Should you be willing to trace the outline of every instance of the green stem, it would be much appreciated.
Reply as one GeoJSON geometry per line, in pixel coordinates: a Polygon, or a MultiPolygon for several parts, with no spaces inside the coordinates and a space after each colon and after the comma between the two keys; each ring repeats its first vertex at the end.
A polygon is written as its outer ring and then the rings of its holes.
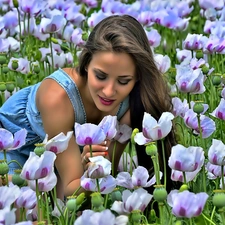
{"type": "Polygon", "coordinates": [[[54,70],[54,61],[53,52],[53,48],[51,38],[52,38],[52,34],[50,32],[50,43],[51,57],[52,63],[51,70],[49,71],[53,72],[54,70]]]}
{"type": "Polygon", "coordinates": [[[154,170],[156,179],[156,184],[159,185],[160,183],[160,181],[159,168],[157,160],[157,156],[151,156],[153,163],[154,170]]]}
{"type": "MultiPolygon", "coordinates": [[[[207,217],[206,221],[207,220],[211,222],[213,225],[214,223],[212,221],[215,213],[216,207],[217,206],[214,206],[212,212],[210,219],[210,221],[207,217]]],[[[207,216],[204,216],[203,212],[202,214],[205,218],[207,216]]]]}
{"type": "Polygon", "coordinates": [[[114,178],[115,174],[115,161],[114,163],[115,157],[115,153],[117,142],[116,140],[114,143],[114,145],[112,155],[112,175],[114,178]]]}
{"type": "MultiPolygon", "coordinates": [[[[4,155],[4,159],[7,164],[7,161],[6,150],[4,149],[3,151],[4,155]]],[[[5,174],[6,181],[6,185],[9,186],[8,175],[8,173],[5,174]]]]}
{"type": "Polygon", "coordinates": [[[47,218],[48,224],[51,224],[50,216],[48,215],[50,215],[49,210],[49,206],[48,197],[46,192],[44,192],[45,199],[46,209],[47,213],[45,214],[47,214],[47,218]]]}
{"type": "Polygon", "coordinates": [[[182,170],[184,183],[185,185],[187,183],[186,178],[186,173],[183,171],[182,170]]]}
{"type": "Polygon", "coordinates": [[[35,180],[36,186],[36,190],[37,204],[37,212],[38,222],[42,221],[41,220],[40,216],[41,218],[40,205],[40,196],[38,188],[38,179],[35,180]]]}
{"type": "Polygon", "coordinates": [[[89,145],[90,149],[90,157],[93,157],[92,149],[92,145],[89,145]]]}
{"type": "Polygon", "coordinates": [[[12,163],[16,163],[20,168],[21,170],[23,167],[18,161],[14,160],[10,160],[8,163],[8,165],[12,163]]]}
{"type": "Polygon", "coordinates": [[[99,179],[96,179],[97,187],[99,194],[101,191],[100,190],[99,179]]]}
{"type": "Polygon", "coordinates": [[[224,175],[223,177],[224,171],[224,167],[222,164],[221,169],[221,179],[222,185],[222,189],[225,190],[224,175]]]}
{"type": "Polygon", "coordinates": [[[166,165],[167,165],[165,153],[164,140],[165,139],[161,139],[162,150],[163,160],[164,174],[163,173],[164,179],[164,185],[166,189],[167,179],[167,172],[166,165]]]}

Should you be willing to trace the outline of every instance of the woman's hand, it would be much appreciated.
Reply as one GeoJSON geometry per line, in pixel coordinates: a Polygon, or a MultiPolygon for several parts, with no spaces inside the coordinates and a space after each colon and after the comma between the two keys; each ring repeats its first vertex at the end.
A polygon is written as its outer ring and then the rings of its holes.
{"type": "MultiPolygon", "coordinates": [[[[104,141],[104,142],[98,145],[93,145],[91,146],[92,150],[92,157],[97,156],[104,156],[102,157],[108,156],[108,144],[110,144],[106,141],[104,141]]],[[[81,155],[81,159],[83,166],[85,170],[88,168],[90,162],[89,159],[91,156],[90,150],[90,146],[89,145],[85,145],[83,149],[83,151],[81,155]]]]}

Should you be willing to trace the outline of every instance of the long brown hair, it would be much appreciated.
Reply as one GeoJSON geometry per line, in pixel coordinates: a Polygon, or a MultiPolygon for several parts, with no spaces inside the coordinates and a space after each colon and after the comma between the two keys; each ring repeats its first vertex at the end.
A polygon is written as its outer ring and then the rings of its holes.
{"type": "MultiPolygon", "coordinates": [[[[138,80],[130,94],[130,103],[131,125],[133,129],[138,128],[141,132],[142,128],[142,123],[144,112],[150,113],[154,118],[158,120],[163,112],[169,112],[172,108],[171,100],[166,83],[158,69],[155,63],[152,51],[149,44],[146,34],[141,24],[134,18],[128,15],[113,15],[115,16],[110,16],[104,19],[96,25],[90,34],[79,59],[79,65],[77,69],[78,73],[82,76],[87,76],[87,73],[85,69],[90,62],[93,54],[100,51],[121,52],[129,54],[134,60],[136,67],[136,73],[138,80]]],[[[138,163],[148,169],[151,174],[153,171],[152,160],[145,152],[145,146],[141,146],[137,145],[136,148],[137,149],[138,163]]],[[[166,159],[170,156],[171,147],[174,143],[174,136],[172,131],[165,139],[166,159]]],[[[159,156],[162,156],[162,146],[158,142],[159,156]]],[[[163,171],[162,165],[162,161],[160,159],[161,171],[163,171]]],[[[170,176],[170,171],[167,176],[170,176]]]]}

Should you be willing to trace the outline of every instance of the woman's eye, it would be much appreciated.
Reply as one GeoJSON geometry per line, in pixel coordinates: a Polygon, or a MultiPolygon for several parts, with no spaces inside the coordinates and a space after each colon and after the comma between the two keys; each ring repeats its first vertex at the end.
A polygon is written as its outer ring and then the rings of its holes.
{"type": "Polygon", "coordinates": [[[96,78],[100,80],[105,80],[106,78],[106,76],[104,75],[96,74],[96,78]]]}
{"type": "Polygon", "coordinates": [[[118,81],[121,85],[125,85],[129,83],[130,80],[118,80],[118,81]]]}

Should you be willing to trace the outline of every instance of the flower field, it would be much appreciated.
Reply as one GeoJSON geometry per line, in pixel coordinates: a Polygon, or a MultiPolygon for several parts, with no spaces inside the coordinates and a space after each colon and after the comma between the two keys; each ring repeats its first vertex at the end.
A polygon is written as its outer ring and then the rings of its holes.
{"type": "MultiPolygon", "coordinates": [[[[63,201],[57,198],[56,191],[57,176],[54,171],[54,162],[58,154],[66,150],[73,132],[61,133],[49,140],[47,134],[43,143],[38,143],[23,167],[13,175],[11,183],[8,179],[8,161],[0,160],[0,171],[2,186],[0,186],[0,224],[6,225],[19,224],[30,225],[35,219],[37,224],[82,225],[144,225],[221,225],[225,224],[225,122],[225,57],[225,0],[199,0],[102,0],[0,0],[0,106],[18,90],[39,82],[59,68],[68,67],[76,67],[81,50],[94,26],[103,19],[114,14],[120,15],[127,14],[137,19],[144,27],[158,68],[169,86],[172,99],[173,111],[163,113],[158,121],[146,112],[143,118],[143,131],[119,125],[116,116],[106,116],[98,125],[90,124],[74,124],[76,132],[76,142],[82,146],[102,143],[105,139],[116,140],[121,143],[131,139],[119,163],[118,171],[115,171],[114,165],[102,156],[90,157],[91,165],[81,178],[81,188],[91,192],[89,197],[85,193],[77,194],[79,190],[74,190],[74,194],[63,201]],[[164,139],[170,132],[174,125],[177,144],[172,147],[170,159],[163,164],[168,164],[172,171],[171,176],[161,179],[166,170],[160,171],[156,144],[156,140],[164,145],[164,139]],[[148,171],[143,167],[138,165],[134,144],[145,145],[147,154],[151,156],[154,167],[154,176],[149,178],[148,171]],[[180,188],[166,192],[167,179],[180,183],[180,188]],[[151,186],[155,189],[149,194],[145,189],[151,186]]],[[[27,132],[24,128],[14,134],[0,127],[0,149],[4,154],[25,145],[27,132]]]]}

